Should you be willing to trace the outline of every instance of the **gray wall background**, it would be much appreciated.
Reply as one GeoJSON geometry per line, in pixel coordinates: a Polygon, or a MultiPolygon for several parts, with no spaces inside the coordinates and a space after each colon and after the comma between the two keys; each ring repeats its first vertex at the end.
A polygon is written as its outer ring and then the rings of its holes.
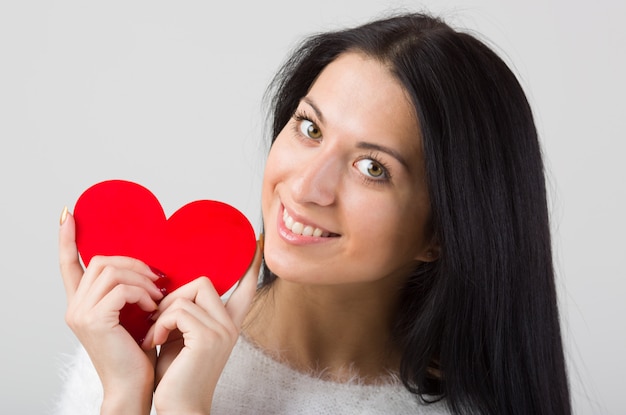
{"type": "Polygon", "coordinates": [[[576,412],[580,414],[625,414],[623,392],[626,350],[624,244],[626,203],[624,155],[626,75],[626,6],[619,0],[589,2],[560,0],[386,1],[363,0],[299,2],[276,0],[261,2],[149,1],[1,0],[0,9],[0,255],[2,339],[0,343],[0,413],[46,414],[60,389],[59,372],[64,354],[72,352],[77,342],[64,323],[65,299],[57,263],[57,220],[64,205],[72,206],[82,191],[100,180],[119,178],[137,181],[154,191],[169,215],[188,201],[207,198],[225,201],[239,208],[260,229],[259,188],[266,149],[261,99],[267,82],[289,49],[305,34],[354,24],[395,9],[428,10],[446,17],[451,24],[478,32],[495,44],[519,76],[533,105],[544,146],[548,170],[556,261],[564,332],[576,412]]]}

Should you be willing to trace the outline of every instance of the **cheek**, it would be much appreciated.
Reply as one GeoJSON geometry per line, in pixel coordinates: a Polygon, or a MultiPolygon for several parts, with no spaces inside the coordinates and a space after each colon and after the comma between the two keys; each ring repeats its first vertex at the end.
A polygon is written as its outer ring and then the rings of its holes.
{"type": "Polygon", "coordinates": [[[272,198],[274,191],[274,172],[267,167],[266,167],[263,178],[261,193],[262,212],[263,220],[267,226],[269,218],[268,216],[273,198],[272,198]]]}
{"type": "Polygon", "coordinates": [[[280,140],[277,138],[271,149],[266,161],[262,184],[261,194],[262,210],[263,220],[266,226],[275,218],[270,217],[272,211],[272,204],[276,202],[275,193],[276,186],[287,177],[288,169],[289,159],[280,140]]]}
{"type": "Polygon", "coordinates": [[[353,226],[361,229],[362,233],[359,238],[362,245],[369,245],[379,247],[375,250],[383,256],[391,256],[412,257],[417,255],[427,243],[426,238],[426,232],[428,212],[416,203],[411,203],[412,198],[408,200],[398,200],[398,199],[364,203],[362,205],[367,207],[378,206],[375,210],[368,208],[362,208],[362,215],[352,215],[353,226]],[[362,223],[367,223],[371,226],[363,227],[362,223]]]}
{"type": "Polygon", "coordinates": [[[266,161],[264,174],[263,178],[262,193],[263,200],[274,191],[276,185],[287,180],[287,179],[295,174],[295,169],[298,163],[296,159],[297,155],[294,151],[293,146],[290,147],[290,138],[286,131],[288,127],[284,127],[286,128],[281,132],[272,145],[266,161]]]}
{"type": "Polygon", "coordinates": [[[262,186],[262,196],[263,200],[266,198],[267,194],[275,185],[278,179],[281,174],[280,170],[283,163],[281,163],[281,150],[278,144],[276,142],[272,147],[266,160],[265,168],[263,177],[262,186]]]}
{"type": "Polygon", "coordinates": [[[410,233],[409,228],[413,228],[414,224],[402,219],[403,217],[402,212],[397,207],[397,205],[390,204],[386,205],[378,204],[383,208],[374,212],[370,211],[368,217],[361,223],[371,223],[366,232],[371,234],[372,240],[381,243],[387,242],[392,244],[396,244],[400,241],[405,240],[407,235],[410,233]]]}

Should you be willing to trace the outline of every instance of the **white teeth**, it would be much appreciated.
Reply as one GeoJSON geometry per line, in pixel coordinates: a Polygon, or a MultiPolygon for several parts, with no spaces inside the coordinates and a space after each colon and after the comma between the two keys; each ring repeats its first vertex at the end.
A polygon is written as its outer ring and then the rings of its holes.
{"type": "Polygon", "coordinates": [[[295,222],[291,228],[291,231],[296,234],[302,234],[303,232],[304,226],[303,224],[299,222],[295,222]]]}
{"type": "Polygon", "coordinates": [[[283,213],[283,220],[286,227],[288,229],[295,234],[306,236],[325,237],[329,236],[329,232],[325,232],[321,229],[309,225],[305,225],[301,223],[296,221],[284,210],[283,213]]]}

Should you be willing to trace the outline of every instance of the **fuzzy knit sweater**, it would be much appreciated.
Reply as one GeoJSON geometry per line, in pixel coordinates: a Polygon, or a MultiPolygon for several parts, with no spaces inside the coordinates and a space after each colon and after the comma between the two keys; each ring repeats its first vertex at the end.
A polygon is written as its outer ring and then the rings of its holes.
{"type": "MultiPolygon", "coordinates": [[[[215,415],[264,414],[361,414],[365,415],[386,414],[440,415],[449,413],[443,402],[425,405],[419,402],[418,398],[406,390],[400,381],[394,378],[384,384],[372,385],[363,384],[356,380],[345,383],[338,383],[296,371],[272,358],[242,336],[238,341],[223,372],[216,389],[211,413],[215,415]]],[[[81,347],[71,359],[66,370],[64,387],[56,409],[56,415],[98,415],[102,397],[102,391],[98,376],[86,352],[81,347]]],[[[153,407],[151,414],[156,414],[153,407]]]]}

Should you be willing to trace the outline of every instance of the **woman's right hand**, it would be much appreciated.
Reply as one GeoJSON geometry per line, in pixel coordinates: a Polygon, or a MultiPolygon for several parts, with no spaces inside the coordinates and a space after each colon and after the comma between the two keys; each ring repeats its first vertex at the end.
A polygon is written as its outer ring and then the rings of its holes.
{"type": "Polygon", "coordinates": [[[157,302],[164,296],[154,283],[159,277],[151,271],[148,266],[140,261],[126,257],[93,257],[85,271],[81,266],[75,241],[75,224],[73,216],[64,210],[59,233],[60,266],[68,302],[66,321],[88,353],[102,382],[104,393],[102,413],[149,414],[154,384],[154,367],[156,356],[155,350],[144,351],[119,322],[119,312],[126,303],[135,303],[143,310],[150,312],[157,310],[157,302]]]}

